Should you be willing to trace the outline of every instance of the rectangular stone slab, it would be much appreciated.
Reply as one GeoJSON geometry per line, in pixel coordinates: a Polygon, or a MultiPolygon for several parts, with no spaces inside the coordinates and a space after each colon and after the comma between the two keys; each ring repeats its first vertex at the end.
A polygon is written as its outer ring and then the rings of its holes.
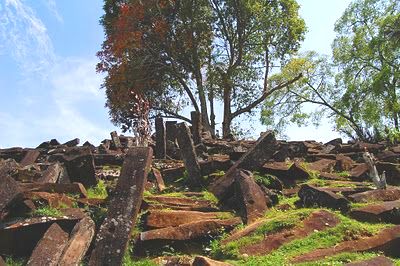
{"type": "Polygon", "coordinates": [[[54,266],[58,265],[58,262],[61,255],[65,246],[67,245],[68,239],[69,234],[62,229],[57,223],[53,223],[46,232],[43,237],[38,243],[33,251],[31,256],[27,264],[29,266],[41,265],[54,266]]]}
{"type": "Polygon", "coordinates": [[[145,185],[147,181],[147,175],[150,170],[153,152],[151,148],[147,147],[134,147],[129,150],[125,158],[114,194],[110,201],[107,215],[96,237],[95,247],[91,255],[89,265],[121,265],[125,251],[129,241],[132,229],[134,225],[142,202],[145,185]]]}
{"type": "Polygon", "coordinates": [[[155,154],[155,158],[160,159],[165,159],[166,157],[166,138],[165,127],[164,123],[163,118],[159,117],[158,116],[155,120],[156,139],[155,154]]]}
{"type": "Polygon", "coordinates": [[[56,163],[49,165],[47,169],[43,172],[42,177],[37,180],[36,182],[41,183],[56,183],[63,172],[64,170],[63,165],[59,164],[61,163],[56,162],[56,163]]]}
{"type": "Polygon", "coordinates": [[[59,261],[58,266],[78,266],[81,262],[87,251],[91,243],[95,233],[95,225],[93,221],[90,217],[85,217],[76,224],[71,233],[71,236],[67,244],[59,261]]]}
{"type": "Polygon", "coordinates": [[[20,183],[20,186],[23,191],[41,192],[58,193],[62,193],[66,194],[70,193],[74,194],[78,194],[82,197],[86,198],[87,196],[87,192],[85,188],[82,184],[78,183],[68,184],[46,183],[41,184],[39,183],[20,183]]]}
{"type": "Polygon", "coordinates": [[[218,198],[222,200],[227,197],[227,194],[232,194],[232,187],[234,180],[233,173],[239,168],[250,170],[256,170],[264,165],[273,155],[278,147],[274,134],[270,131],[269,131],[262,134],[262,135],[252,147],[230,168],[222,178],[216,180],[209,188],[212,193],[218,198]]]}
{"type": "Polygon", "coordinates": [[[179,123],[178,126],[178,136],[177,138],[182,157],[188,174],[188,184],[191,189],[195,189],[197,190],[201,189],[201,185],[202,175],[199,163],[197,158],[193,141],[191,135],[190,131],[186,123],[179,123]]]}
{"type": "Polygon", "coordinates": [[[2,214],[1,216],[2,211],[14,201],[18,199],[21,195],[21,191],[17,182],[8,175],[2,175],[4,176],[0,176],[0,221],[2,214]]]}
{"type": "Polygon", "coordinates": [[[40,151],[38,150],[28,150],[25,155],[23,159],[21,160],[20,164],[22,167],[35,163],[35,162],[39,156],[40,155],[40,151]]]}

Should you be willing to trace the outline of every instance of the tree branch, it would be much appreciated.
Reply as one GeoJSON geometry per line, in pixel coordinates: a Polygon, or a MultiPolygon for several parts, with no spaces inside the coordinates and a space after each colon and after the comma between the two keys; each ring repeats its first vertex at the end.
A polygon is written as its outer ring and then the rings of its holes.
{"type": "Polygon", "coordinates": [[[246,112],[249,112],[259,104],[263,101],[270,95],[274,92],[281,89],[286,87],[294,83],[303,77],[303,75],[302,73],[300,74],[291,80],[278,85],[270,90],[268,91],[264,91],[261,97],[260,97],[256,100],[247,106],[232,113],[232,119],[246,112]]]}

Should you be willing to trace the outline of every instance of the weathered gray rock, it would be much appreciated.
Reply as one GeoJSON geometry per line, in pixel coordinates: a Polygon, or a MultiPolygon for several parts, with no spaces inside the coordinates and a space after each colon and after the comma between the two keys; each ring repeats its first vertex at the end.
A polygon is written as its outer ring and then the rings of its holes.
{"type": "Polygon", "coordinates": [[[200,166],[196,156],[194,144],[191,135],[190,130],[186,124],[187,123],[179,123],[178,126],[178,133],[177,138],[183,161],[187,170],[188,174],[188,184],[192,190],[200,190],[202,186],[202,176],[200,166]]]}
{"type": "Polygon", "coordinates": [[[147,180],[147,175],[150,170],[153,152],[151,148],[145,147],[134,147],[129,150],[124,162],[115,192],[109,203],[107,216],[101,226],[96,238],[95,247],[91,255],[89,265],[121,265],[123,257],[129,241],[131,231],[135,223],[143,198],[143,194],[147,180]]]}
{"type": "Polygon", "coordinates": [[[388,258],[384,256],[376,256],[378,257],[374,257],[374,258],[356,262],[348,263],[344,265],[348,266],[394,266],[395,264],[388,258]]]}

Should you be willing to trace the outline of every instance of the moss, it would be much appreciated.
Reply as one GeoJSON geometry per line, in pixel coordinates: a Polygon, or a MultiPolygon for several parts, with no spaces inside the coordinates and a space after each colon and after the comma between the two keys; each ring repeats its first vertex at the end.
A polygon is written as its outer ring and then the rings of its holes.
{"type": "Polygon", "coordinates": [[[108,195],[105,183],[103,180],[100,180],[97,184],[97,185],[93,187],[88,189],[87,192],[88,198],[100,199],[104,199],[108,197],[108,195]]]}
{"type": "Polygon", "coordinates": [[[315,170],[311,170],[309,166],[309,163],[305,162],[301,162],[300,164],[300,168],[301,167],[309,174],[309,178],[314,179],[318,179],[318,178],[320,174],[320,172],[315,170]]]}
{"type": "Polygon", "coordinates": [[[347,171],[344,171],[336,173],[338,176],[346,178],[344,177],[350,177],[350,173],[347,171]]]}
{"type": "Polygon", "coordinates": [[[52,208],[48,206],[44,206],[37,209],[32,212],[31,215],[35,217],[41,217],[45,216],[50,217],[58,217],[63,216],[62,212],[59,210],[55,208],[52,208]]]}

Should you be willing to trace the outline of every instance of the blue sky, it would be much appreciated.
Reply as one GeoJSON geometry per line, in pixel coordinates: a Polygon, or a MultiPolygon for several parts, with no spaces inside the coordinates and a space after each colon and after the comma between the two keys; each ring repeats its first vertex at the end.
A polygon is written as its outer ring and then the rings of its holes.
{"type": "MultiPolygon", "coordinates": [[[[105,96],[100,86],[103,77],[95,72],[95,66],[97,62],[96,53],[100,48],[103,38],[103,31],[98,21],[102,13],[103,0],[0,0],[0,148],[15,146],[34,147],[46,140],[56,138],[61,142],[77,137],[83,142],[88,140],[97,145],[102,139],[109,137],[109,132],[117,129],[109,122],[107,110],[104,108],[105,96]]],[[[350,2],[349,0],[299,0],[302,16],[306,21],[309,31],[304,42],[302,50],[315,50],[320,53],[330,54],[330,45],[334,38],[333,25],[350,2]]],[[[314,139],[320,141],[326,141],[337,136],[326,122],[319,129],[311,127],[300,128],[290,127],[287,133],[291,140],[314,139]]],[[[264,130],[262,125],[255,125],[256,132],[264,130]]]]}

